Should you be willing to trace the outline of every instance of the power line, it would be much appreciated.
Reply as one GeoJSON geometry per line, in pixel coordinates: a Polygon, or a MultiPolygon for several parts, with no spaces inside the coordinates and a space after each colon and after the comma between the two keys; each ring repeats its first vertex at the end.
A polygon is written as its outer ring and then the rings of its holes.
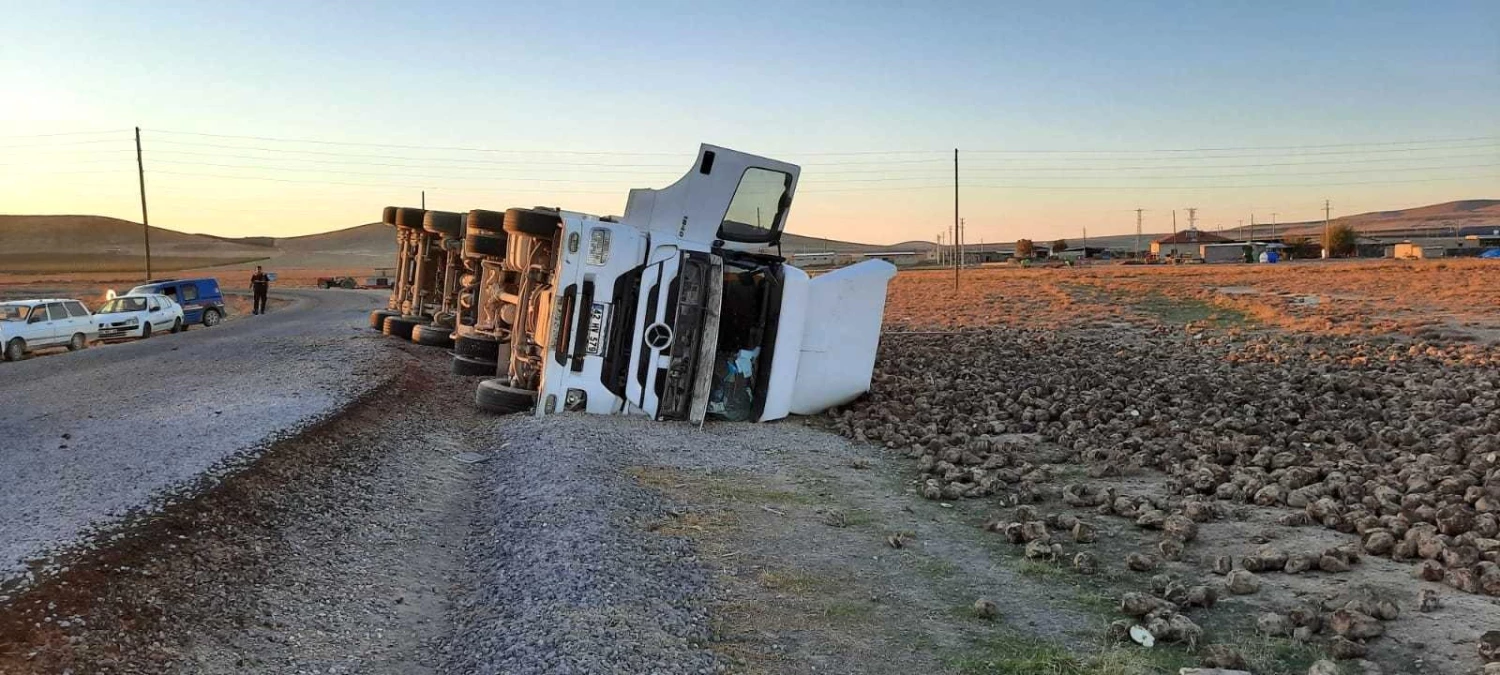
{"type": "Polygon", "coordinates": [[[1008,153],[1141,153],[1149,152],[1162,153],[1216,152],[1221,151],[1274,150],[1338,148],[1343,147],[1363,147],[1434,144],[1500,140],[1500,136],[1482,136],[1480,137],[1436,139],[1402,141],[1349,143],[1337,144],[1267,146],[1214,147],[1204,148],[1176,148],[1135,150],[1123,149],[1099,150],[1073,149],[1007,150],[973,150],[968,152],[989,153],[993,154],[1008,153]]]}
{"type": "Polygon", "coordinates": [[[62,132],[35,134],[0,135],[0,139],[6,139],[25,138],[23,139],[69,136],[114,134],[126,134],[130,133],[131,129],[119,129],[115,130],[87,131],[62,132]]]}

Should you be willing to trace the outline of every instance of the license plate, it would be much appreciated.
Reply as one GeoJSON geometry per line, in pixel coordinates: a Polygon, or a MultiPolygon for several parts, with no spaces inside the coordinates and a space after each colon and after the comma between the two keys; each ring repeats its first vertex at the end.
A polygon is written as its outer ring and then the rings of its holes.
{"type": "Polygon", "coordinates": [[[602,336],[608,307],[603,303],[593,303],[590,312],[588,319],[586,339],[586,353],[592,355],[602,355],[604,351],[602,336]]]}

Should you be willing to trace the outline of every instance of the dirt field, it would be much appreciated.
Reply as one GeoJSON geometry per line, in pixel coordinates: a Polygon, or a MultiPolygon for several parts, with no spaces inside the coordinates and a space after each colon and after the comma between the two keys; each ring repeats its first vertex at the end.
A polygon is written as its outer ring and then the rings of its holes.
{"type": "Polygon", "coordinates": [[[904,271],[894,281],[886,315],[887,327],[920,329],[993,326],[1073,326],[1143,319],[1198,326],[1237,327],[1264,326],[1296,331],[1350,335],[1401,334],[1493,341],[1500,337],[1500,295],[1494,292],[1495,262],[1473,259],[1421,261],[1314,261],[1275,265],[1096,266],[1043,269],[1023,269],[1004,266],[965,270],[955,295],[951,271],[904,271]]]}

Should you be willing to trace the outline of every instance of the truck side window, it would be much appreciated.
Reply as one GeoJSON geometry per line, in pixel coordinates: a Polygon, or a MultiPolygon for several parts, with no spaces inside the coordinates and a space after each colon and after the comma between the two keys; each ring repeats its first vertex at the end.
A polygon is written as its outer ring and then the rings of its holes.
{"type": "Polygon", "coordinates": [[[789,203],[787,196],[792,176],[783,172],[753,167],[746,170],[742,177],[719,229],[720,238],[731,241],[750,243],[774,240],[789,203]]]}
{"type": "Polygon", "coordinates": [[[71,302],[64,303],[69,313],[73,317],[88,317],[89,313],[85,307],[83,307],[81,303],[74,301],[69,301],[71,302]]]}
{"type": "Polygon", "coordinates": [[[56,321],[70,318],[68,313],[61,303],[49,303],[47,306],[48,312],[50,316],[50,320],[56,321]]]}
{"type": "Polygon", "coordinates": [[[187,285],[182,288],[181,302],[191,302],[196,300],[199,298],[197,288],[195,285],[187,285]]]}

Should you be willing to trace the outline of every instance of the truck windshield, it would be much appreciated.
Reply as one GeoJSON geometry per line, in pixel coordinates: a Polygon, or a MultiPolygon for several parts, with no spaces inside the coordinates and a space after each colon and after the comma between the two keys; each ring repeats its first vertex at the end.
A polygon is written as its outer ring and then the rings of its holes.
{"type": "Polygon", "coordinates": [[[24,321],[28,318],[30,311],[30,307],[23,305],[0,305],[0,321],[24,321]]]}
{"type": "Polygon", "coordinates": [[[102,314],[124,312],[130,312],[141,311],[146,308],[146,302],[144,298],[124,297],[120,297],[109,301],[101,307],[98,313],[102,314]]]}
{"type": "Polygon", "coordinates": [[[782,226],[782,220],[790,203],[788,192],[790,188],[791,176],[783,172],[753,167],[746,170],[735,193],[719,230],[719,238],[729,241],[748,243],[770,242],[776,239],[782,226]]]}

